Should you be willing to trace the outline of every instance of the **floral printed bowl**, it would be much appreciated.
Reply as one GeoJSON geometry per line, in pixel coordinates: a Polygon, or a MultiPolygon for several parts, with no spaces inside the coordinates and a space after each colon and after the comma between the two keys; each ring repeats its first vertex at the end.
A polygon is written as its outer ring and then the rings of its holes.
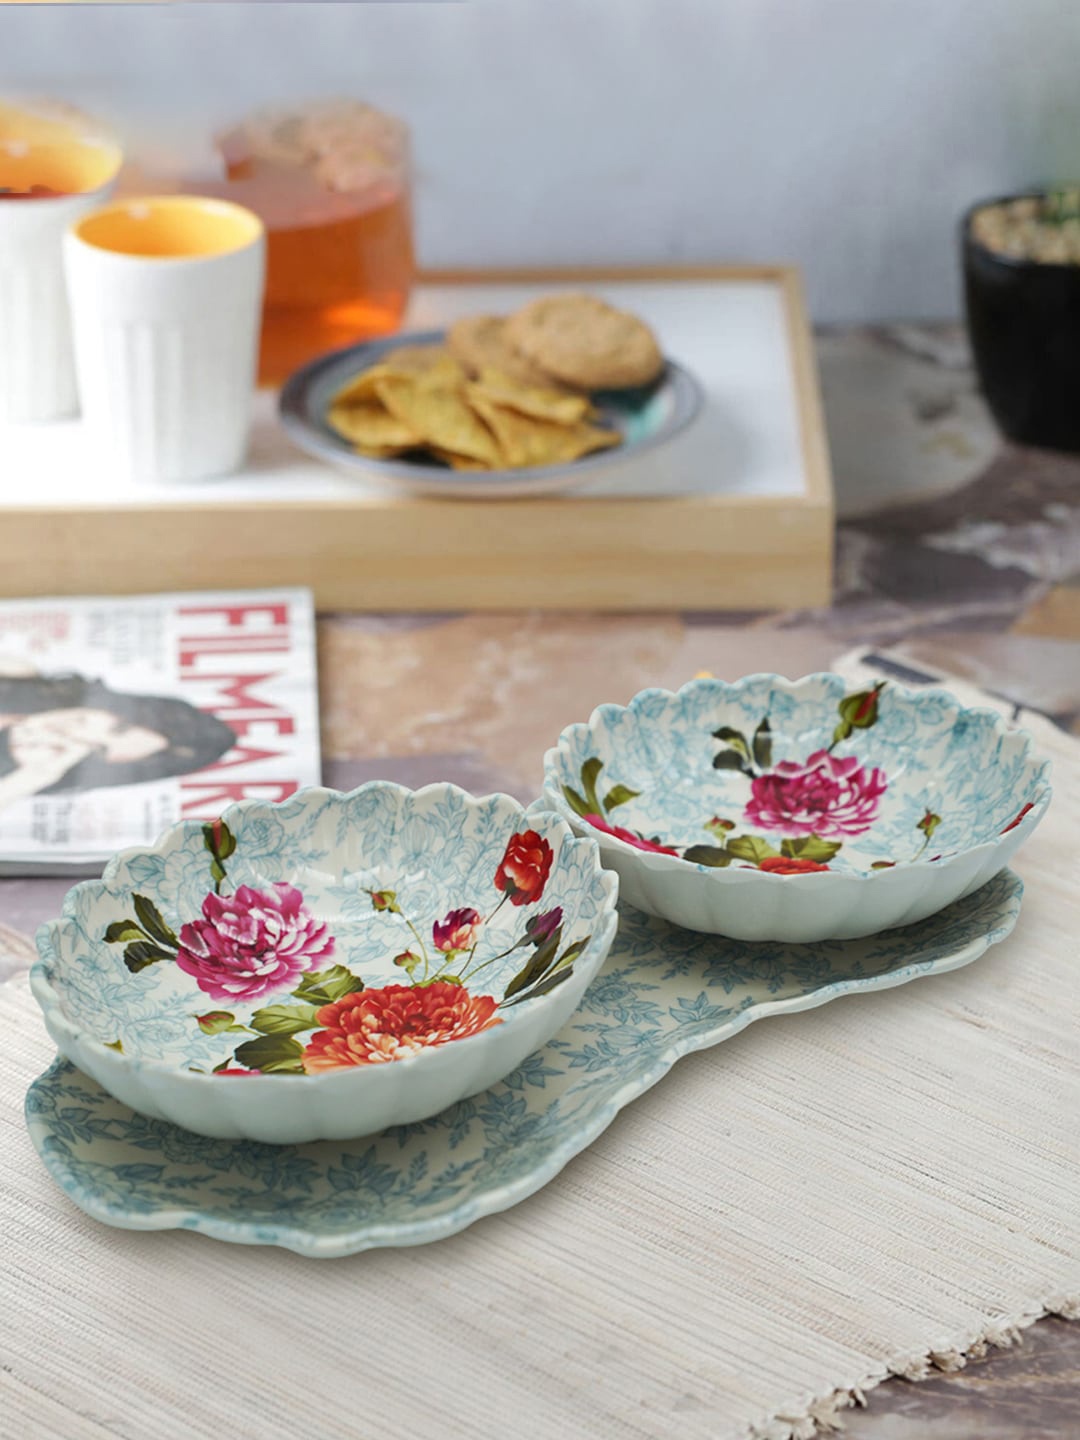
{"type": "Polygon", "coordinates": [[[733,684],[711,679],[693,681],[675,694],[654,688],[638,694],[628,706],[601,705],[587,723],[569,726],[545,758],[544,804],[563,813],[580,833],[597,837],[605,863],[618,873],[625,902],[686,928],[740,939],[802,942],[859,937],[920,920],[979,888],[1004,867],[1040,821],[1050,801],[1049,764],[1033,755],[1030,737],[991,711],[965,708],[941,689],[913,691],[886,681],[852,694],[837,675],[817,674],[793,683],[772,675],[749,676],[733,684]]]}
{"type": "Polygon", "coordinates": [[[448,783],[413,791],[377,781],[346,795],[314,787],[279,805],[243,800],[210,825],[186,821],[167,831],[153,849],[121,852],[99,880],[77,885],[66,897],[62,917],[41,926],[31,986],[60,1053],[132,1109],[208,1136],[288,1143],[349,1138],[425,1118],[496,1083],[564,1026],[608,952],[616,930],[617,879],[601,867],[598,847],[550,812],[529,811],[502,794],[478,800],[448,783]]]}

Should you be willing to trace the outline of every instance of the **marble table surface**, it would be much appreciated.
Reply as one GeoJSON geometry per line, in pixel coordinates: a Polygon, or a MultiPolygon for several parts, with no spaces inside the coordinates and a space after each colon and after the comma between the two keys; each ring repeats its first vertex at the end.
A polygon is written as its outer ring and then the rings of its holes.
{"type": "MultiPolygon", "coordinates": [[[[835,596],[829,608],[778,614],[540,614],[323,616],[318,629],[326,783],[345,788],[379,776],[415,785],[446,778],[476,791],[504,790],[527,800],[539,789],[539,756],[561,728],[604,700],[624,701],[646,684],[676,686],[703,668],[726,678],[764,668],[795,676],[828,665],[840,651],[861,643],[893,647],[913,662],[944,668],[1044,712],[1080,735],[1080,458],[1014,448],[1000,442],[976,393],[961,333],[953,327],[900,327],[822,332],[818,345],[840,512],[835,596]]],[[[1019,1346],[917,1384],[890,1380],[843,1418],[850,1440],[1048,1440],[1080,1433],[1080,1325],[1048,1318],[1029,1329],[1019,1346]]],[[[31,963],[33,928],[57,909],[64,880],[0,880],[0,981],[31,963]]]]}

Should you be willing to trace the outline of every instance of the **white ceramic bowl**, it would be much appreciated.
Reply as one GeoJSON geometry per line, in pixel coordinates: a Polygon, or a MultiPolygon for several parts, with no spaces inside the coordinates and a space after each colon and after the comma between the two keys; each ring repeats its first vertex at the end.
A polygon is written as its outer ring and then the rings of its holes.
{"type": "Polygon", "coordinates": [[[102,879],[77,885],[67,896],[61,918],[41,926],[31,986],[59,1052],[133,1110],[209,1136],[286,1143],[353,1137],[425,1118],[505,1077],[564,1025],[607,954],[616,931],[617,880],[600,865],[598,848],[550,812],[526,812],[509,796],[474,797],[446,783],[414,791],[376,781],[349,794],[309,788],[280,805],[242,801],[209,827],[188,821],[167,831],[152,850],[128,850],[112,859],[102,879]]]}
{"type": "Polygon", "coordinates": [[[563,813],[579,833],[596,836],[605,862],[618,873],[624,901],[686,928],[743,939],[801,942],[858,937],[923,919],[983,885],[1006,864],[1039,823],[1050,801],[1049,764],[1033,754],[1030,737],[992,711],[964,708],[943,689],[909,690],[892,682],[853,694],[839,675],[817,674],[793,683],[772,675],[752,675],[732,684],[717,680],[695,680],[675,694],[657,689],[643,691],[626,706],[601,705],[587,723],[569,726],[545,758],[544,804],[563,813]]]}

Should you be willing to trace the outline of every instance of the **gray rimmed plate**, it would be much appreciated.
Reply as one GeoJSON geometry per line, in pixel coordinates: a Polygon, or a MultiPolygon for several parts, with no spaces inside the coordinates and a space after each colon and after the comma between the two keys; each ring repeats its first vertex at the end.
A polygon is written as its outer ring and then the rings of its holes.
{"type": "Polygon", "coordinates": [[[362,456],[328,425],[325,416],[333,396],[352,378],[381,361],[386,354],[402,345],[444,344],[446,331],[428,330],[355,345],[318,358],[292,375],[282,389],[278,407],[282,424],[295,443],[311,455],[367,477],[381,479],[418,493],[467,498],[513,498],[554,493],[584,483],[601,467],[626,461],[673,438],[689,425],[701,410],[705,394],[696,377],[669,358],[660,379],[640,390],[594,393],[600,424],[620,432],[624,443],[568,463],[524,469],[480,472],[458,471],[422,454],[379,460],[362,456]]]}

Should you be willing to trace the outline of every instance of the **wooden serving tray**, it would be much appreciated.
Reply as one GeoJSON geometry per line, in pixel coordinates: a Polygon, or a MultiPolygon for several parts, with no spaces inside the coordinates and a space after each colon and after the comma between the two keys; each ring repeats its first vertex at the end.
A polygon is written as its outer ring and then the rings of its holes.
{"type": "Polygon", "coordinates": [[[107,593],[280,585],[310,586],[320,608],[349,610],[527,608],[782,608],[827,603],[831,587],[833,495],[813,350],[798,273],[787,266],[454,272],[426,273],[411,302],[405,329],[428,329],[477,311],[508,311],[544,289],[589,288],[649,320],[667,352],[692,370],[708,392],[703,414],[669,444],[605,469],[576,491],[554,498],[480,501],[413,498],[310,459],[292,445],[275,420],[276,395],[257,396],[250,463],[244,474],[194,485],[130,486],[88,461],[79,421],[0,430],[0,595],[107,593]]]}

